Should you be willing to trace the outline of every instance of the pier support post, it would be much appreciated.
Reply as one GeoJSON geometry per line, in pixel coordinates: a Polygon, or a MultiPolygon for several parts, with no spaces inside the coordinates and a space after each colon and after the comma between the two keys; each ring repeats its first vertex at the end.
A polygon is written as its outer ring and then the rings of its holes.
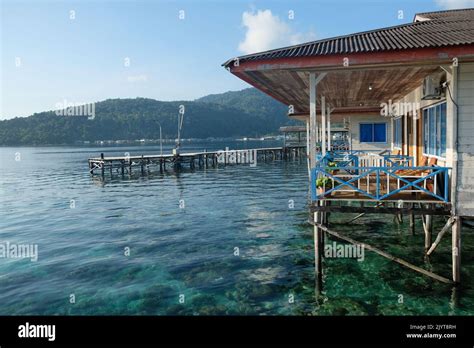
{"type": "MultiPolygon", "coordinates": [[[[395,219],[396,223],[400,225],[401,224],[403,223],[403,217],[402,213],[396,213],[395,215],[395,219]]],[[[403,207],[403,205],[400,207],[399,205],[399,208],[404,208],[403,207]]],[[[395,204],[394,202],[394,206],[397,206],[396,202],[395,204]]]]}
{"type": "Polygon", "coordinates": [[[100,156],[101,158],[101,174],[103,178],[105,173],[104,171],[105,171],[104,155],[102,152],[100,156]]]}
{"type": "Polygon", "coordinates": [[[319,212],[315,212],[314,215],[314,220],[315,224],[314,229],[314,237],[315,259],[315,269],[317,284],[320,284],[322,280],[322,230],[316,226],[321,222],[321,213],[319,212]]]}
{"type": "MultiPolygon", "coordinates": [[[[415,216],[413,211],[411,211],[409,215],[409,223],[410,231],[412,235],[415,235],[415,216]]],[[[414,209],[414,205],[412,202],[411,207],[413,209],[414,209]]]]}
{"type": "Polygon", "coordinates": [[[425,215],[424,218],[424,223],[423,223],[425,238],[425,252],[426,252],[430,249],[432,242],[432,216],[430,215],[425,215]]]}
{"type": "Polygon", "coordinates": [[[175,158],[174,167],[175,165],[175,170],[179,170],[181,167],[181,160],[180,155],[176,155],[175,158]]]}
{"type": "Polygon", "coordinates": [[[461,218],[457,216],[456,220],[452,226],[452,276],[454,284],[459,284],[461,280],[461,249],[461,218]]]}

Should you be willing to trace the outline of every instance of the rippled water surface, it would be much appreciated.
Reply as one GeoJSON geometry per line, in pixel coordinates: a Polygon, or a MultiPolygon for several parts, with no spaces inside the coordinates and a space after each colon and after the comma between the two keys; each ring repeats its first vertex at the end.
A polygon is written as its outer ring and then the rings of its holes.
{"type": "MultiPolygon", "coordinates": [[[[0,148],[0,243],[38,244],[39,260],[0,258],[0,314],[157,315],[187,315],[312,314],[316,315],[401,314],[474,314],[473,276],[474,272],[474,241],[472,228],[463,228],[463,287],[457,290],[404,269],[368,251],[363,262],[352,259],[325,259],[324,284],[322,295],[315,299],[312,229],[307,223],[307,169],[304,161],[258,163],[256,167],[243,165],[165,173],[153,172],[145,176],[114,176],[103,180],[88,174],[87,159],[102,152],[108,155],[159,153],[159,147],[72,147],[0,148]],[[72,293],[76,303],[70,303],[72,293]]],[[[450,277],[450,237],[445,239],[429,263],[422,258],[423,240],[421,222],[417,222],[418,234],[409,235],[407,226],[394,224],[390,216],[368,216],[350,224],[343,223],[355,215],[332,215],[331,217],[332,228],[373,244],[423,267],[450,277]]],[[[185,151],[279,145],[274,143],[214,143],[187,145],[185,151]]],[[[439,231],[445,222],[438,220],[434,231],[439,231]]]]}

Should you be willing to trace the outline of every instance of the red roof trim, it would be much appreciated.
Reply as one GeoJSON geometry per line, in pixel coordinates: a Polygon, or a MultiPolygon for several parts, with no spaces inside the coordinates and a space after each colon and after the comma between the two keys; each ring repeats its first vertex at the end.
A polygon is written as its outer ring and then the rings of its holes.
{"type": "MultiPolygon", "coordinates": [[[[424,64],[434,64],[449,63],[453,58],[457,58],[461,61],[474,61],[474,45],[464,45],[460,46],[415,49],[381,52],[371,52],[347,54],[340,54],[328,56],[320,56],[285,58],[263,59],[256,61],[250,61],[240,62],[238,67],[230,65],[230,71],[235,74],[247,71],[258,71],[282,69],[300,69],[309,68],[324,70],[324,68],[331,69],[345,69],[343,63],[345,58],[349,58],[349,67],[377,65],[402,65],[411,63],[424,64]]],[[[239,74],[239,77],[248,82],[248,80],[239,74]]]]}

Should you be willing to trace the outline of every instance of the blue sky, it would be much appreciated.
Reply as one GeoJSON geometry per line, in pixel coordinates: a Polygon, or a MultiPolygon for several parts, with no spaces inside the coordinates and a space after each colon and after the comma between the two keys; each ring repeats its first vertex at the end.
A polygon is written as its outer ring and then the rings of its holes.
{"type": "Polygon", "coordinates": [[[0,118],[4,119],[54,109],[56,104],[65,100],[75,103],[100,101],[109,98],[125,98],[146,97],[161,100],[190,100],[209,94],[241,89],[249,86],[219,66],[227,59],[248,52],[404,23],[412,21],[415,13],[451,8],[474,6],[472,0],[280,0],[257,1],[237,0],[140,1],[21,1],[1,0],[1,85],[0,118]],[[403,11],[403,19],[398,18],[399,10],[403,11]]]}

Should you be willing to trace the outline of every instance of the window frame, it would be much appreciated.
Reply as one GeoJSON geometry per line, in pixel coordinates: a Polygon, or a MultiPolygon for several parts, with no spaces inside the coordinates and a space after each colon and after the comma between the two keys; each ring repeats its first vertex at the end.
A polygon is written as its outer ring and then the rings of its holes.
{"type": "Polygon", "coordinates": [[[403,129],[403,123],[404,125],[403,118],[405,116],[401,116],[397,117],[394,117],[393,120],[393,131],[392,129],[393,134],[393,138],[392,144],[393,142],[393,148],[398,150],[402,150],[403,144],[403,134],[404,136],[403,129]],[[397,138],[398,138],[397,131],[399,132],[400,140],[399,144],[398,145],[397,138]],[[401,124],[397,125],[397,123],[398,122],[401,124]]]}
{"type": "Polygon", "coordinates": [[[447,101],[444,100],[423,108],[421,113],[423,118],[422,125],[423,132],[422,141],[423,146],[422,151],[423,156],[446,160],[446,152],[447,148],[446,139],[447,136],[446,131],[446,127],[442,127],[443,123],[442,114],[439,112],[443,110],[443,104],[444,106],[444,125],[447,126],[447,101]],[[444,130],[444,144],[442,144],[443,132],[444,130]],[[434,141],[434,144],[429,143],[434,141]],[[444,155],[442,152],[444,149],[444,155]]]}
{"type": "Polygon", "coordinates": [[[368,144],[387,144],[388,142],[388,131],[387,122],[360,122],[359,125],[359,143],[368,144]],[[371,125],[372,127],[372,138],[371,136],[372,141],[362,141],[361,138],[361,133],[362,125],[371,125]],[[374,141],[375,137],[375,129],[374,125],[376,124],[382,124],[386,127],[384,127],[385,137],[385,141],[374,141]]]}

